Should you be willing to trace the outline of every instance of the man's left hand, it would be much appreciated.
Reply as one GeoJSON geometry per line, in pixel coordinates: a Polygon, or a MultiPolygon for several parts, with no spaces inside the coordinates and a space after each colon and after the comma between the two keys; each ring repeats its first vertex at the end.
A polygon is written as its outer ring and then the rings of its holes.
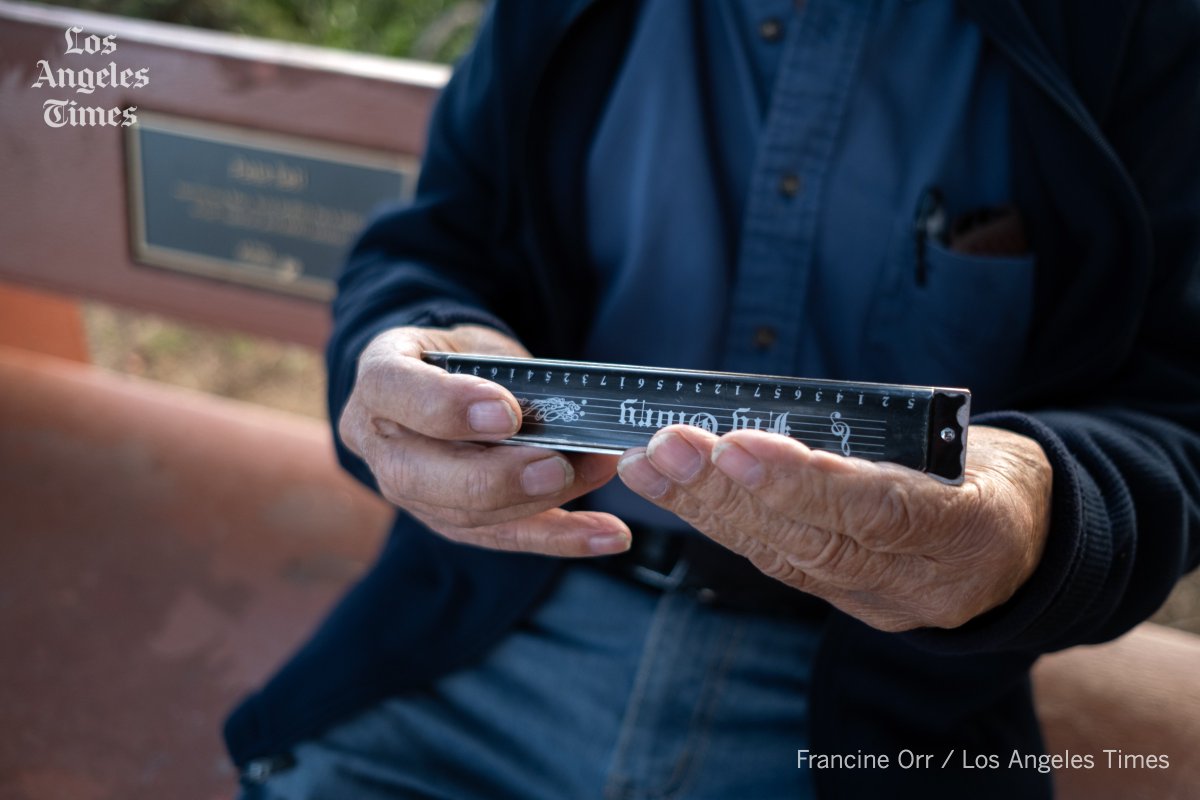
{"type": "Polygon", "coordinates": [[[622,479],[632,490],[675,514],[712,539],[747,558],[764,573],[820,598],[881,631],[900,631],[926,626],[953,628],[1005,602],[1030,577],[1041,557],[1049,528],[1052,469],[1038,442],[1000,428],[971,427],[964,484],[950,487],[914,470],[812,450],[787,436],[739,430],[719,438],[693,427],[673,426],[657,433],[647,448],[628,451],[618,464],[622,479]]]}

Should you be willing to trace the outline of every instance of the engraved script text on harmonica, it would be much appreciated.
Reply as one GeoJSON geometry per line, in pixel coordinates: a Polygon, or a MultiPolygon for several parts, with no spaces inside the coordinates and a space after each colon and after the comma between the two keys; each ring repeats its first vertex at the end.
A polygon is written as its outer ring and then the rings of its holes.
{"type": "MultiPolygon", "coordinates": [[[[617,424],[630,427],[660,429],[677,423],[699,428],[714,434],[720,434],[728,430],[754,430],[790,436],[793,428],[788,424],[789,413],[767,412],[766,418],[749,407],[733,409],[724,431],[718,416],[709,413],[648,406],[645,400],[630,398],[621,402],[618,408],[617,424]]],[[[522,401],[523,410],[541,422],[575,422],[587,414],[581,404],[559,397],[522,401]]],[[[849,440],[852,430],[837,411],[830,415],[830,430],[839,437],[843,455],[851,455],[849,440]]]]}

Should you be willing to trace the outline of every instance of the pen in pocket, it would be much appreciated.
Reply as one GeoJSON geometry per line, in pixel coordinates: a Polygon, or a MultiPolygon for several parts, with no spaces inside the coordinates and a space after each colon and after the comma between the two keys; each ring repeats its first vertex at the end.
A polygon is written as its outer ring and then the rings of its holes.
{"type": "Polygon", "coordinates": [[[935,187],[928,187],[921,194],[914,217],[913,232],[915,247],[915,276],[918,287],[926,285],[928,273],[927,254],[927,243],[929,239],[939,240],[944,236],[946,228],[946,214],[941,191],[935,187]]]}

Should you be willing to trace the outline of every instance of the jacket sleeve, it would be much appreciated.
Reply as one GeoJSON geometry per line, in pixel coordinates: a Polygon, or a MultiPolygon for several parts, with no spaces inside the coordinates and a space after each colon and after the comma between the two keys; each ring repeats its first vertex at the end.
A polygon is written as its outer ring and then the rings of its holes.
{"type": "MultiPolygon", "coordinates": [[[[494,16],[489,12],[471,51],[460,63],[439,98],[434,111],[415,200],[411,205],[386,211],[372,221],[355,244],[338,282],[338,291],[332,307],[333,329],[326,349],[329,411],[335,426],[354,386],[358,357],[373,337],[390,328],[411,325],[444,327],[465,323],[490,325],[512,335],[503,320],[507,300],[520,278],[520,263],[501,235],[507,199],[503,194],[504,129],[496,84],[503,73],[494,56],[494,16]]],[[[338,460],[350,473],[373,489],[377,488],[367,466],[343,446],[334,431],[338,460]]]]}
{"type": "Polygon", "coordinates": [[[1133,344],[1107,387],[1093,398],[1058,409],[1003,412],[980,416],[975,422],[1008,428],[1040,441],[1054,468],[1052,525],[1044,556],[1033,576],[1008,603],[954,631],[921,630],[906,635],[918,646],[944,652],[1015,650],[1045,651],[1115,638],[1155,612],[1181,576],[1200,562],[1200,6],[1190,0],[1145,3],[1131,34],[1126,63],[1105,119],[1105,134],[1135,184],[1146,212],[1153,240],[1153,275],[1133,344]]]}

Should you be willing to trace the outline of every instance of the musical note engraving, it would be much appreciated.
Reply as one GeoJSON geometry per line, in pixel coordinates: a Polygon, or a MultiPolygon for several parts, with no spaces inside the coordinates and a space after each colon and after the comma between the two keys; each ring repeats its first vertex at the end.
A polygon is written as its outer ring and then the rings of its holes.
{"type": "Polygon", "coordinates": [[[835,411],[830,415],[831,423],[831,432],[841,439],[841,452],[846,456],[851,456],[851,449],[849,444],[849,440],[851,433],[851,428],[842,418],[841,413],[835,411]]]}

